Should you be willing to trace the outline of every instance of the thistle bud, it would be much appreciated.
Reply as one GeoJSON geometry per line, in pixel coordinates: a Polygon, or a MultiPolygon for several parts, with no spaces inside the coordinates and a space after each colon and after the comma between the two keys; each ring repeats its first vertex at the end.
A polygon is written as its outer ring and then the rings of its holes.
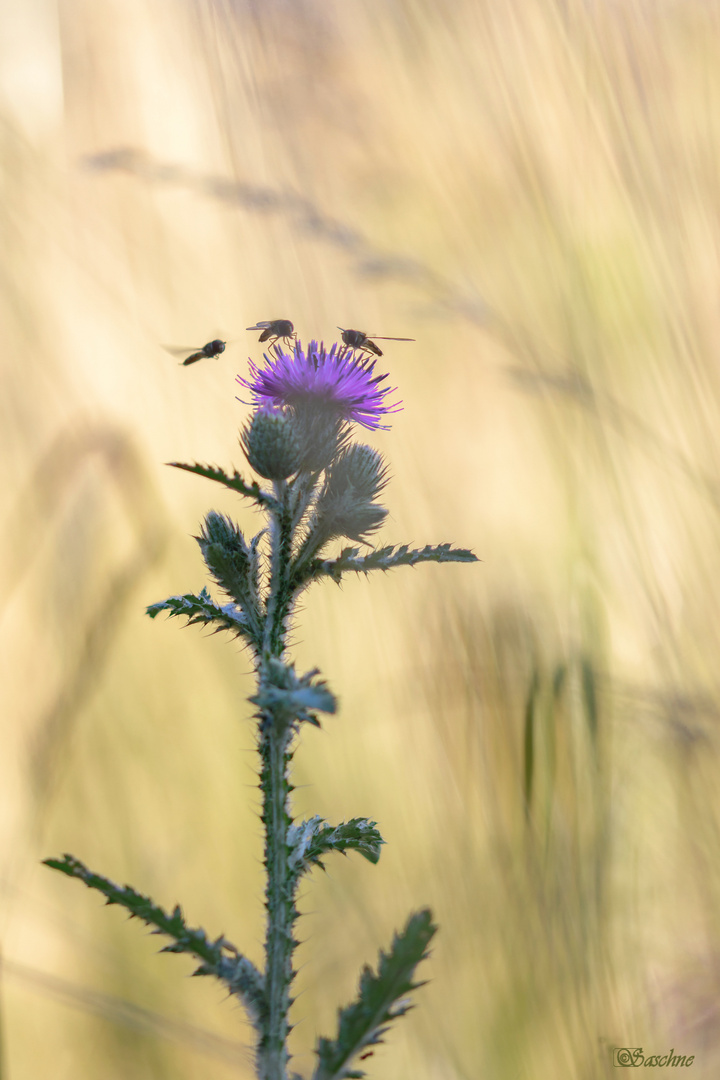
{"type": "Polygon", "coordinates": [[[242,433],[241,444],[251,467],[262,476],[271,480],[285,480],[297,471],[301,463],[301,450],[293,416],[286,410],[263,406],[256,411],[242,433]]]}
{"type": "Polygon", "coordinates": [[[360,542],[369,534],[378,529],[387,515],[387,510],[374,501],[387,483],[387,471],[381,455],[371,447],[363,444],[352,444],[344,448],[328,470],[326,483],[317,504],[317,515],[319,530],[327,536],[344,536],[360,542]]]}
{"type": "Polygon", "coordinates": [[[328,478],[328,487],[333,494],[344,493],[350,487],[358,497],[368,501],[373,501],[387,485],[387,470],[381,454],[370,446],[363,444],[350,444],[340,455],[330,468],[328,478]]]}
{"type": "Polygon", "coordinates": [[[229,549],[235,550],[239,548],[245,549],[245,544],[239,529],[230,519],[215,511],[210,511],[206,516],[201,536],[197,538],[202,550],[209,545],[219,545],[229,549]]]}
{"type": "Polygon", "coordinates": [[[230,519],[212,510],[207,515],[200,535],[195,538],[199,545],[208,568],[219,585],[241,602],[237,597],[239,581],[247,576],[250,559],[250,552],[242,534],[236,525],[230,519]]]}

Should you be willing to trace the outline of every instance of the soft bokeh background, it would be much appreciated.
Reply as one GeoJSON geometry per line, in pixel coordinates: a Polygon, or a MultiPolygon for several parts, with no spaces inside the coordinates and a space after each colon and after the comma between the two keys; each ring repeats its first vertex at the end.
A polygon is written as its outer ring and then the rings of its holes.
{"type": "Polygon", "coordinates": [[[205,582],[193,532],[209,507],[258,521],[226,492],[161,464],[178,458],[241,465],[236,435],[245,413],[233,380],[259,348],[244,328],[259,319],[291,317],[302,336],[332,338],[336,324],[418,339],[416,345],[387,343],[386,362],[406,409],[375,441],[393,464],[385,541],[471,545],[484,562],[326,584],[309,594],[296,635],[299,666],[319,666],[343,701],[340,715],[304,736],[297,760],[298,812],[376,818],[388,842],[378,866],[339,857],[305,886],[293,1064],[307,1075],[317,1033],[331,1034],[336,1006],[351,999],[360,969],[414,908],[431,903],[441,927],[417,1005],[367,1065],[371,1076],[406,1080],[593,1078],[612,1075],[611,1046],[694,1055],[693,1078],[717,1077],[720,1066],[720,801],[718,775],[720,544],[720,5],[696,0],[458,0],[443,5],[421,0],[1,0],[2,265],[1,548],[3,750],[0,767],[2,1080],[250,1077],[244,1017],[209,980],[191,980],[187,959],[155,955],[159,941],[78,885],[38,865],[41,857],[69,850],[115,880],[127,881],[260,959],[262,883],[247,660],[233,643],[144,617],[145,604],[205,582]],[[232,341],[223,357],[182,369],[160,345],[198,346],[218,335],[232,341]]]}

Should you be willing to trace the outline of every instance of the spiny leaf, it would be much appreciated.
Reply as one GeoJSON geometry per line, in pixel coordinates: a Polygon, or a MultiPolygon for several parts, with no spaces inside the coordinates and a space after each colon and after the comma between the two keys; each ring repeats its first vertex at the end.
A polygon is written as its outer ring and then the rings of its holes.
{"type": "Polygon", "coordinates": [[[186,617],[188,621],[187,625],[201,624],[214,626],[217,632],[227,630],[239,636],[255,640],[244,612],[236,604],[231,603],[221,606],[212,600],[204,586],[198,594],[187,594],[171,597],[165,600],[148,606],[146,612],[152,619],[165,610],[172,617],[186,617]]]}
{"type": "Polygon", "coordinates": [[[161,952],[187,953],[203,961],[193,974],[215,976],[227,986],[230,992],[241,999],[254,1022],[259,1022],[266,1009],[264,978],[251,962],[239,953],[236,947],[222,935],[214,941],[209,940],[204,929],[187,927],[180,905],[176,905],[171,915],[149,898],[128,885],[118,886],[110,880],[89,870],[80,860],[66,853],[62,859],[45,859],[44,864],[80,881],[104,895],[108,905],[120,905],[153,929],[152,933],[165,935],[173,939],[171,944],[164,947],[161,952]]]}
{"type": "Polygon", "coordinates": [[[261,530],[251,541],[249,547],[249,560],[250,564],[249,569],[248,578],[250,593],[250,599],[257,610],[261,611],[263,607],[260,596],[260,579],[261,557],[259,547],[260,542],[265,534],[266,530],[261,530]]]}
{"type": "Polygon", "coordinates": [[[288,839],[291,849],[289,860],[291,868],[299,874],[316,865],[323,868],[322,857],[332,851],[345,852],[355,850],[373,864],[379,861],[381,845],[385,842],[376,827],[376,822],[361,818],[356,818],[336,826],[331,825],[317,815],[307,820],[292,826],[289,831],[288,839]]]}
{"type": "Polygon", "coordinates": [[[233,521],[221,514],[211,510],[207,515],[200,534],[196,537],[206,564],[216,583],[234,602],[242,612],[255,644],[259,646],[263,635],[263,619],[259,594],[259,557],[258,546],[264,530],[248,544],[239,528],[233,521]]]}
{"type": "Polygon", "coordinates": [[[412,1007],[405,996],[423,984],[412,982],[415,968],[427,955],[427,947],[437,928],[433,925],[430,911],[425,909],[411,916],[403,932],[394,936],[390,953],[380,952],[377,975],[368,966],[362,971],[358,997],[354,1003],[339,1011],[337,1037],[333,1040],[319,1038],[316,1048],[318,1063],[312,1080],[344,1080],[365,1076],[362,1070],[351,1070],[347,1067],[351,1059],[364,1050],[380,1043],[391,1021],[403,1015],[412,1007]]]}
{"type": "Polygon", "coordinates": [[[235,469],[231,476],[218,466],[202,465],[197,463],[167,462],[168,465],[218,482],[261,505],[276,508],[276,500],[270,493],[262,490],[256,481],[246,482],[235,469]]]}
{"type": "Polygon", "coordinates": [[[376,549],[365,555],[361,555],[359,548],[345,548],[337,558],[325,560],[315,559],[309,566],[305,576],[306,580],[327,576],[338,582],[344,572],[367,573],[373,570],[387,571],[396,567],[406,565],[412,566],[422,562],[458,562],[471,563],[479,560],[470,550],[453,548],[449,543],[439,545],[427,545],[421,549],[411,549],[408,545],[392,546],[376,549]]]}
{"type": "Polygon", "coordinates": [[[323,680],[315,678],[319,673],[316,668],[301,677],[297,676],[292,665],[287,664],[275,657],[271,657],[263,663],[258,691],[248,699],[263,711],[272,714],[276,722],[283,726],[295,723],[307,722],[320,727],[315,712],[335,713],[337,709],[337,700],[323,680]]]}

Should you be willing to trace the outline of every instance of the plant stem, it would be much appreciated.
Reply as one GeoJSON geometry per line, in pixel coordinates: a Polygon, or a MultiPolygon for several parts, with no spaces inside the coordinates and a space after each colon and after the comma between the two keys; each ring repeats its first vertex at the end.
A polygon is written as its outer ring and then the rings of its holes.
{"type": "Polygon", "coordinates": [[[265,862],[267,876],[266,897],[267,916],[265,985],[268,1005],[266,1027],[260,1046],[258,1074],[261,1080],[285,1080],[288,1056],[286,1042],[289,1031],[288,1014],[290,1003],[289,988],[293,977],[292,956],[295,944],[292,931],[297,912],[294,902],[295,882],[288,861],[288,830],[290,825],[289,798],[292,789],[288,777],[288,768],[291,757],[289,750],[291,728],[278,733],[270,719],[262,736],[260,751],[262,759],[261,785],[263,793],[263,821],[266,833],[265,862]]]}
{"type": "MultiPolygon", "coordinates": [[[[297,913],[294,902],[296,881],[289,864],[288,830],[291,825],[289,767],[292,756],[290,746],[294,732],[286,717],[265,709],[261,719],[259,749],[262,761],[260,784],[263,795],[262,819],[265,830],[265,847],[267,927],[265,949],[266,962],[265,977],[267,1008],[265,1027],[260,1043],[257,1068],[259,1080],[286,1080],[288,1059],[287,1038],[289,1032],[290,984],[293,978],[292,955],[296,944],[292,932],[297,913]]],[[[293,601],[289,580],[294,528],[292,509],[294,489],[283,480],[275,483],[276,510],[272,511],[270,580],[264,640],[263,662],[281,658],[285,648],[286,621],[293,601]]],[[[262,684],[264,676],[262,661],[258,675],[262,684]]]]}
{"type": "Polygon", "coordinates": [[[292,597],[289,582],[293,534],[293,519],[292,506],[294,491],[292,486],[285,481],[276,481],[274,486],[277,507],[271,511],[271,528],[270,533],[271,553],[270,580],[263,647],[265,655],[280,658],[285,650],[285,624],[289,613],[292,597]]]}

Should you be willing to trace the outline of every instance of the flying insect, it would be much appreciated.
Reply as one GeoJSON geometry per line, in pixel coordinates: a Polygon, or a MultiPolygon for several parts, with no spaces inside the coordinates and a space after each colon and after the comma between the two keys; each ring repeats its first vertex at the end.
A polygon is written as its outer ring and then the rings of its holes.
{"type": "Polygon", "coordinates": [[[297,336],[294,330],[294,325],[290,320],[284,319],[279,319],[270,321],[262,321],[253,326],[246,328],[248,330],[263,330],[258,341],[265,342],[270,340],[271,345],[281,339],[287,344],[297,336]]]}
{"type": "Polygon", "coordinates": [[[384,337],[380,335],[373,334],[371,335],[359,330],[349,329],[345,329],[337,327],[342,333],[342,339],[345,345],[358,350],[374,354],[379,357],[383,355],[383,352],[371,338],[377,338],[380,340],[403,341],[414,341],[414,339],[395,337],[384,337]]]}
{"type": "MultiPolygon", "coordinates": [[[[216,339],[205,344],[204,346],[188,355],[182,362],[182,366],[188,366],[202,359],[217,356],[224,352],[226,346],[226,342],[219,339],[216,339]]],[[[169,346],[165,346],[166,350],[176,355],[181,355],[189,350],[185,348],[178,348],[169,346]]]]}

